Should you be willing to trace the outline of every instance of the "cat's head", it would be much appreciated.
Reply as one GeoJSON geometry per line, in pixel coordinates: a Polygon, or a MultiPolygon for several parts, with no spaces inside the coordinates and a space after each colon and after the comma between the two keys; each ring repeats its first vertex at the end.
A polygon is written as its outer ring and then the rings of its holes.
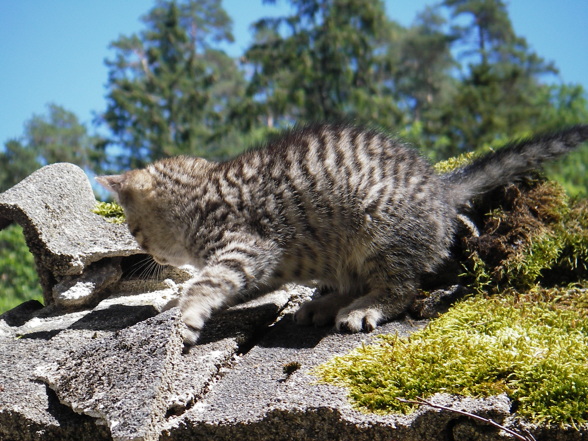
{"type": "Polygon", "coordinates": [[[150,254],[156,262],[165,265],[179,266],[190,263],[190,257],[185,247],[182,235],[178,233],[177,222],[173,218],[171,212],[173,208],[171,198],[146,168],[127,172],[119,175],[102,176],[95,178],[102,186],[112,193],[114,197],[124,209],[129,230],[143,250],[150,254]]]}

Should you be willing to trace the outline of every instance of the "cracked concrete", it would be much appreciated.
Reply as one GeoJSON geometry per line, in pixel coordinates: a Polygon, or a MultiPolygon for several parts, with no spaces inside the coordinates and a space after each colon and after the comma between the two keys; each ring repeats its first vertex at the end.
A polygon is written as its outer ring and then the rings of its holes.
{"type": "MultiPolygon", "coordinates": [[[[372,334],[338,334],[329,329],[304,328],[294,325],[291,314],[314,294],[310,288],[292,285],[215,314],[204,329],[198,344],[187,353],[183,348],[177,300],[191,273],[183,270],[163,269],[158,278],[141,276],[144,257],[124,226],[110,224],[91,212],[95,202],[90,185],[82,171],[69,164],[58,164],[43,168],[0,196],[0,229],[14,221],[22,225],[43,284],[46,306],[32,300],[0,316],[0,439],[9,441],[204,440],[399,440],[408,441],[489,440],[513,439],[497,428],[451,411],[423,407],[409,416],[364,414],[351,407],[344,389],[318,383],[311,370],[318,365],[388,332],[407,335],[427,325],[427,321],[400,320],[384,325],[372,334]]],[[[468,411],[523,432],[526,428],[539,440],[586,440],[585,431],[530,425],[513,418],[507,396],[476,399],[437,394],[429,401],[453,409],[468,411]]],[[[454,289],[439,294],[439,303],[447,307],[458,291],[454,289]]],[[[439,307],[425,302],[416,308],[434,317],[439,307]]]]}

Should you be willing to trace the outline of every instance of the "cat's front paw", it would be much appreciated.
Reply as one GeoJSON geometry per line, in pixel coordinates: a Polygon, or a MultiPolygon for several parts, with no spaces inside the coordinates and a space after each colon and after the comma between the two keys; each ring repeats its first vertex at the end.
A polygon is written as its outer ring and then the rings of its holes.
{"type": "Polygon", "coordinates": [[[185,325],[182,331],[182,335],[186,346],[193,346],[196,344],[205,323],[210,314],[209,310],[198,303],[194,301],[189,302],[183,301],[181,304],[181,312],[182,320],[185,325]]]}
{"type": "Polygon", "coordinates": [[[378,309],[373,307],[361,308],[356,308],[348,307],[340,310],[335,321],[337,330],[340,332],[348,332],[355,333],[363,331],[366,332],[372,332],[384,318],[382,312],[378,309]]]}
{"type": "Polygon", "coordinates": [[[195,346],[197,342],[200,335],[201,331],[200,329],[196,329],[190,326],[186,325],[182,330],[182,335],[184,343],[185,348],[189,350],[193,346],[195,346]]]}

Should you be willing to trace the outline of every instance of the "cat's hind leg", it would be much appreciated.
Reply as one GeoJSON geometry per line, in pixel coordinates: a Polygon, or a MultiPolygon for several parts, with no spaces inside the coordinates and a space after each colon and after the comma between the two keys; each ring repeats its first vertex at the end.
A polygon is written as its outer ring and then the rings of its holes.
{"type": "Polygon", "coordinates": [[[399,317],[408,309],[416,296],[418,284],[418,275],[423,265],[424,257],[421,252],[422,244],[418,243],[410,243],[401,238],[382,246],[362,263],[361,271],[362,277],[367,288],[367,292],[339,310],[335,320],[335,326],[339,331],[354,332],[370,332],[383,322],[399,317]]]}

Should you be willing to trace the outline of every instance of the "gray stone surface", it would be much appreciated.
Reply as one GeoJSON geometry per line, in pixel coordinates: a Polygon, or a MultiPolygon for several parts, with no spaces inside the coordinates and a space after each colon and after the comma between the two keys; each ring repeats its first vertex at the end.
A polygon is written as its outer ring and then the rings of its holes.
{"type": "Polygon", "coordinates": [[[0,338],[0,439],[7,441],[52,440],[76,441],[81,440],[110,440],[110,436],[105,427],[97,426],[93,418],[78,415],[70,408],[61,404],[53,392],[44,384],[36,379],[34,373],[35,368],[48,360],[59,358],[72,349],[90,340],[91,336],[82,332],[76,332],[75,338],[69,333],[55,336],[50,343],[44,338],[17,339],[13,338],[0,338]]]}
{"type": "Polygon", "coordinates": [[[10,189],[0,195],[0,230],[12,222],[16,222],[22,226],[27,243],[33,253],[44,292],[45,303],[53,303],[52,287],[66,276],[81,274],[88,265],[106,258],[132,255],[141,251],[125,226],[109,223],[102,217],[91,212],[96,203],[92,188],[83,170],[72,164],[61,163],[43,167],[10,189]]]}
{"type": "Polygon", "coordinates": [[[280,290],[217,314],[203,333],[202,342],[188,352],[184,351],[180,330],[182,324],[176,307],[160,313],[155,307],[147,305],[148,295],[113,296],[104,300],[93,309],[59,314],[46,312],[38,302],[30,302],[0,317],[0,439],[31,440],[96,439],[133,440],[157,440],[168,419],[181,415],[202,397],[222,374],[234,364],[240,352],[254,344],[256,337],[278,318],[290,299],[309,295],[308,288],[295,287],[288,291],[280,290]]]}
{"type": "MultiPolygon", "coordinates": [[[[312,369],[336,355],[341,355],[363,344],[370,343],[380,333],[395,333],[407,335],[423,327],[427,322],[400,321],[388,324],[372,334],[337,334],[328,329],[300,328],[287,318],[280,322],[245,355],[202,400],[180,418],[170,419],[162,440],[178,440],[188,437],[219,440],[241,439],[254,440],[363,440],[386,439],[419,440],[446,440],[447,430],[453,431],[461,415],[424,408],[410,416],[379,416],[358,412],[350,404],[343,389],[325,384],[317,384],[317,378],[312,375],[312,369]],[[300,367],[290,374],[285,374],[284,367],[293,363],[300,367]]],[[[501,421],[510,415],[510,402],[503,396],[484,400],[464,399],[440,395],[431,400],[436,403],[472,412],[501,421]]],[[[487,432],[488,428],[473,424],[471,431],[487,432]]],[[[501,439],[496,429],[489,439],[501,439]]]]}
{"type": "MultiPolygon", "coordinates": [[[[178,440],[193,439],[220,440],[377,440],[400,439],[407,441],[464,439],[481,440],[511,439],[495,428],[453,412],[424,407],[410,416],[364,414],[354,409],[347,399],[345,389],[318,383],[311,370],[319,364],[373,340],[380,333],[408,334],[426,325],[426,321],[403,320],[386,324],[372,334],[338,334],[329,329],[296,327],[291,318],[292,313],[312,292],[307,288],[292,286],[230,309],[215,315],[205,329],[199,344],[187,352],[183,349],[178,309],[174,307],[165,311],[148,304],[149,295],[114,295],[102,301],[94,309],[51,315],[36,302],[31,302],[0,317],[0,440],[178,440]],[[283,367],[295,364],[295,368],[287,374],[283,367]]],[[[509,400],[504,395],[483,400],[437,395],[429,400],[450,408],[472,412],[522,431],[520,423],[511,419],[509,400]]],[[[582,439],[583,432],[553,428],[531,427],[537,440],[582,439]]]]}
{"type": "MultiPolygon", "coordinates": [[[[125,227],[108,223],[90,212],[95,203],[89,183],[80,169],[64,163],[43,168],[0,196],[0,229],[14,221],[22,225],[45,290],[46,307],[32,300],[0,316],[0,441],[213,440],[282,440],[383,440],[428,441],[470,440],[493,441],[513,438],[498,428],[455,412],[467,411],[517,430],[521,434],[532,433],[537,441],[588,439],[587,430],[529,425],[512,417],[511,404],[505,395],[480,400],[439,394],[428,400],[447,409],[424,406],[409,416],[363,414],[352,407],[344,389],[319,383],[311,372],[317,365],[375,339],[381,332],[407,335],[427,325],[427,321],[402,320],[386,324],[371,334],[338,334],[329,329],[297,327],[290,317],[314,292],[309,288],[293,285],[213,315],[203,331],[197,345],[186,352],[180,335],[183,326],[176,303],[192,272],[161,267],[156,273],[143,270],[147,265],[125,227]]],[[[430,295],[414,310],[422,317],[431,317],[443,311],[461,293],[455,289],[430,295]]]]}
{"type": "Polygon", "coordinates": [[[65,308],[76,308],[89,304],[101,293],[121,279],[122,275],[122,270],[120,264],[120,259],[105,259],[91,265],[78,277],[72,276],[67,276],[52,287],[52,297],[57,306],[65,308]]]}
{"type": "Polygon", "coordinates": [[[177,311],[172,310],[137,324],[98,341],[93,342],[69,353],[54,363],[39,365],[36,370],[36,375],[53,389],[61,402],[76,412],[96,418],[99,422],[108,426],[113,439],[118,441],[139,439],[150,441],[158,438],[157,427],[165,415],[167,408],[165,396],[173,381],[171,377],[173,365],[178,363],[182,348],[177,311]]]}

